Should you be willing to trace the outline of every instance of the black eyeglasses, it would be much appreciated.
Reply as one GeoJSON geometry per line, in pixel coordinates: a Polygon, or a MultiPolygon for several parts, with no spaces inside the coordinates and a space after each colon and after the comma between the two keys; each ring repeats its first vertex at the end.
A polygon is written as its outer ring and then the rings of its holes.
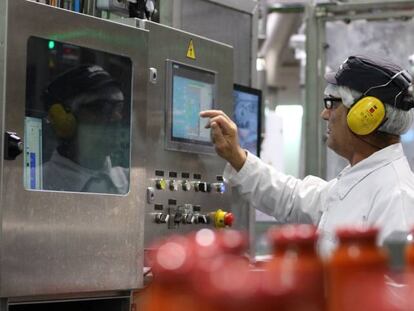
{"type": "Polygon", "coordinates": [[[324,100],[324,104],[325,108],[329,110],[330,109],[336,108],[338,107],[341,102],[342,104],[342,99],[340,98],[330,97],[326,97],[322,100],[324,100]]]}

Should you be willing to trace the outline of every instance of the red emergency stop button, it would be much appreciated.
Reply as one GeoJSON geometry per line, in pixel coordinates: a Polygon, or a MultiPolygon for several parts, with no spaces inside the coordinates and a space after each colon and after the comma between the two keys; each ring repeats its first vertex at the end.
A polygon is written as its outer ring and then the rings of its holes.
{"type": "Polygon", "coordinates": [[[234,221],[234,215],[231,213],[226,213],[226,215],[224,217],[224,222],[225,226],[227,226],[231,227],[234,221]]]}
{"type": "Polygon", "coordinates": [[[218,210],[212,213],[212,214],[214,221],[214,226],[217,228],[222,228],[232,226],[232,225],[234,221],[234,217],[232,213],[226,212],[220,209],[218,209],[218,210]]]}

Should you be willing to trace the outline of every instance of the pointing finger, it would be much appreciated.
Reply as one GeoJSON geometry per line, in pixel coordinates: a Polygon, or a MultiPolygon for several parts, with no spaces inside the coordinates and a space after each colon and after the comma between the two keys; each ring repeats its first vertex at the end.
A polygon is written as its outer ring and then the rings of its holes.
{"type": "Polygon", "coordinates": [[[224,135],[225,134],[231,133],[236,131],[236,126],[233,121],[230,120],[221,115],[220,115],[210,119],[210,125],[211,127],[213,123],[216,123],[220,128],[224,135]]]}
{"type": "Polygon", "coordinates": [[[213,118],[220,115],[229,120],[231,120],[223,111],[219,110],[205,110],[200,112],[200,117],[205,118],[213,118]]]}

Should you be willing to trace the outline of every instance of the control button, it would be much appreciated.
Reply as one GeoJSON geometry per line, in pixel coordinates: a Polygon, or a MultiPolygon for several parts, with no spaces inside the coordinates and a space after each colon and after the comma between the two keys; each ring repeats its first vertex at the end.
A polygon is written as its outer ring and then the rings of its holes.
{"type": "Polygon", "coordinates": [[[167,214],[162,213],[158,213],[156,214],[155,215],[155,222],[158,223],[167,223],[169,219],[169,215],[167,214]]]}
{"type": "Polygon", "coordinates": [[[156,185],[156,189],[161,190],[165,190],[166,188],[166,180],[164,179],[158,179],[155,181],[156,185]]]}
{"type": "Polygon", "coordinates": [[[213,188],[215,192],[220,193],[224,193],[226,189],[225,184],[223,183],[213,183],[212,185],[212,189],[213,188]]]}
{"type": "Polygon", "coordinates": [[[170,215],[166,214],[162,214],[161,217],[161,222],[163,223],[167,223],[170,217],[170,215]]]}
{"type": "Polygon", "coordinates": [[[195,222],[195,218],[194,214],[190,213],[190,214],[185,215],[184,220],[183,218],[184,223],[189,224],[193,224],[195,222]]]}
{"type": "Polygon", "coordinates": [[[227,213],[224,217],[224,224],[229,227],[231,227],[233,224],[234,220],[234,216],[231,212],[227,213]]]}
{"type": "Polygon", "coordinates": [[[198,186],[199,190],[199,191],[204,192],[210,192],[211,190],[211,185],[205,182],[200,182],[198,186]]]}
{"type": "Polygon", "coordinates": [[[226,212],[220,209],[219,209],[215,212],[214,212],[211,214],[214,219],[214,226],[217,228],[223,228],[227,226],[231,227],[234,221],[234,216],[232,213],[226,212]]]}
{"type": "Polygon", "coordinates": [[[209,217],[206,215],[197,215],[196,222],[200,224],[208,224],[209,222],[209,217]]]}
{"type": "Polygon", "coordinates": [[[161,217],[162,213],[156,213],[154,218],[156,223],[161,223],[161,217]]]}
{"type": "Polygon", "coordinates": [[[178,223],[182,222],[183,218],[183,214],[181,212],[177,212],[174,217],[174,223],[178,224],[178,223]]]}
{"type": "Polygon", "coordinates": [[[199,192],[200,190],[200,186],[201,182],[197,181],[196,181],[194,182],[193,183],[193,187],[196,192],[199,192]]]}
{"type": "Polygon", "coordinates": [[[193,211],[196,212],[200,212],[201,210],[201,206],[199,205],[193,205],[193,211]]]}
{"type": "Polygon", "coordinates": [[[175,180],[171,180],[168,182],[169,186],[169,190],[172,191],[177,191],[178,189],[177,181],[175,180]]]}
{"type": "Polygon", "coordinates": [[[183,182],[182,180],[182,190],[185,191],[190,191],[191,189],[191,184],[188,180],[184,180],[183,182]]]}

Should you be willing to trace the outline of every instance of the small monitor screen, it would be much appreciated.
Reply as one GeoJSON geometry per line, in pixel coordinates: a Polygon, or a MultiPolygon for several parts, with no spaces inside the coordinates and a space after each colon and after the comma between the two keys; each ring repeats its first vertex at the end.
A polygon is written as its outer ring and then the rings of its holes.
{"type": "Polygon", "coordinates": [[[260,156],[260,152],[261,116],[261,91],[256,89],[251,88],[235,84],[234,87],[234,120],[238,128],[239,140],[242,147],[257,156],[260,156]]]}
{"type": "Polygon", "coordinates": [[[132,71],[132,61],[126,57],[76,45],[30,36],[27,46],[27,78],[26,89],[24,159],[25,157],[24,182],[26,190],[38,190],[116,194],[125,194],[129,193],[130,171],[130,146],[132,71]]]}
{"type": "Polygon", "coordinates": [[[186,66],[177,64],[173,64],[173,88],[172,111],[172,139],[174,140],[205,144],[210,144],[210,131],[204,127],[207,121],[199,117],[200,111],[212,109],[214,105],[214,99],[215,77],[213,73],[204,71],[186,66]]]}
{"type": "Polygon", "coordinates": [[[216,73],[206,70],[170,61],[168,62],[169,74],[167,78],[167,83],[169,83],[169,90],[167,110],[167,149],[190,152],[208,152],[213,151],[210,135],[210,130],[205,128],[208,120],[200,117],[199,113],[204,110],[214,109],[216,96],[216,73]]]}

